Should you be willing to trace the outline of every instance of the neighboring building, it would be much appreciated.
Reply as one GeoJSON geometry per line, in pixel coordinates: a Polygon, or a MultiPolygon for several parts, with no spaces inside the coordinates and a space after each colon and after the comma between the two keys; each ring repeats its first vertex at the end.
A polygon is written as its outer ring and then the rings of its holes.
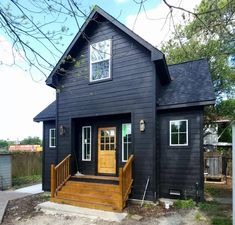
{"type": "MultiPolygon", "coordinates": [[[[98,7],[96,6],[46,81],[47,85],[57,90],[56,100],[34,118],[36,122],[43,121],[43,189],[50,190],[50,164],[57,164],[71,153],[70,175],[74,175],[78,172],[90,176],[85,176],[100,184],[101,179],[120,183],[119,174],[119,168],[125,165],[130,155],[134,154],[133,169],[133,187],[130,197],[134,199],[142,199],[146,185],[149,178],[145,199],[154,201],[160,197],[195,197],[195,186],[198,182],[199,194],[203,200],[204,177],[203,172],[203,106],[214,104],[215,98],[207,61],[204,59],[167,66],[164,54],[98,7]]],[[[68,199],[71,193],[62,194],[67,188],[59,187],[54,194],[61,202],[78,205],[87,205],[80,199],[84,198],[79,187],[73,194],[82,198],[68,199]]],[[[72,181],[68,182],[65,178],[64,184],[76,185],[72,181]]],[[[89,183],[87,182],[87,191],[90,195],[89,183]]],[[[51,186],[54,190],[54,180],[51,186]]],[[[100,197],[97,191],[96,198],[100,197]]],[[[106,191],[107,185],[103,184],[106,191]]],[[[96,207],[101,204],[96,202],[96,207]]],[[[104,190],[102,195],[106,195],[104,190]]],[[[91,206],[91,201],[87,206],[91,206]]]]}
{"type": "Polygon", "coordinates": [[[226,142],[220,142],[221,133],[220,135],[219,132],[219,127],[224,127],[224,130],[221,132],[224,132],[229,126],[231,122],[230,120],[226,119],[222,119],[220,120],[215,121],[204,131],[205,135],[203,141],[204,143],[204,147],[206,151],[214,151],[218,148],[216,147],[222,147],[229,150],[230,148],[230,151],[232,147],[232,143],[226,142]]]}
{"type": "Polygon", "coordinates": [[[12,157],[10,153],[6,151],[0,151],[0,190],[5,190],[11,188],[12,184],[12,157]]]}
{"type": "Polygon", "coordinates": [[[204,170],[205,180],[212,181],[224,181],[227,175],[231,175],[230,163],[232,159],[231,157],[232,155],[232,143],[226,142],[220,142],[220,138],[223,133],[229,126],[231,123],[231,121],[227,119],[221,119],[216,121],[215,121],[205,130],[204,145],[204,170]],[[219,132],[219,127],[223,127],[224,130],[222,130],[220,134],[219,132]],[[223,151],[217,151],[220,150],[223,149],[223,151]]]}
{"type": "Polygon", "coordinates": [[[9,146],[9,151],[12,152],[20,151],[21,152],[37,152],[42,151],[42,147],[39,145],[22,145],[18,144],[20,145],[13,145],[9,146]]]}

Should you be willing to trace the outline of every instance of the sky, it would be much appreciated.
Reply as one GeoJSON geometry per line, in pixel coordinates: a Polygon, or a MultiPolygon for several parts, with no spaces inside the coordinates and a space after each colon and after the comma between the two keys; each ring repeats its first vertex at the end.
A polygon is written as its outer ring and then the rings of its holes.
{"type": "MultiPolygon", "coordinates": [[[[4,62],[0,66],[0,139],[21,140],[29,136],[37,136],[42,138],[42,123],[37,123],[33,122],[33,118],[56,98],[55,90],[45,85],[45,77],[34,70],[32,75],[16,66],[7,66],[3,65],[13,63],[12,50],[12,44],[8,41],[7,37],[0,28],[0,62],[4,62]]],[[[171,36],[173,29],[172,23],[169,22],[169,17],[166,21],[166,16],[169,10],[161,0],[146,0],[143,7],[138,15],[139,5],[132,0],[84,0],[82,7],[87,10],[91,6],[97,4],[106,11],[153,45],[159,48],[163,41],[167,41],[171,36]]],[[[189,10],[193,10],[194,7],[200,3],[200,0],[189,1],[185,0],[167,0],[170,4],[184,7],[189,10]]],[[[67,48],[76,32],[76,26],[71,27],[72,35],[64,40],[64,44],[61,48],[62,52],[67,48]]],[[[183,13],[175,10],[173,16],[176,24],[183,23],[181,14],[183,13]]],[[[17,65],[25,66],[22,56],[16,54],[17,65]]],[[[137,0],[135,2],[141,2],[137,0]]]]}

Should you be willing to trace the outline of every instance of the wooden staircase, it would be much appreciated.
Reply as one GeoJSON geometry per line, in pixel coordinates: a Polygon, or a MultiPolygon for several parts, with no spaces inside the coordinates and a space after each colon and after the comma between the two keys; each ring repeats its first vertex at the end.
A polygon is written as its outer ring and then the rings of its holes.
{"type": "Polygon", "coordinates": [[[100,176],[87,176],[71,177],[67,170],[68,165],[68,161],[70,161],[70,156],[66,156],[66,160],[64,160],[57,166],[52,165],[51,170],[51,201],[53,202],[72,205],[77,206],[96,209],[121,212],[125,206],[129,195],[130,194],[133,181],[132,176],[132,170],[133,154],[127,162],[124,167],[119,169],[119,177],[109,177],[111,178],[100,176]],[[61,169],[65,163],[65,169],[61,169]],[[106,182],[108,181],[114,182],[111,184],[106,182]]]}

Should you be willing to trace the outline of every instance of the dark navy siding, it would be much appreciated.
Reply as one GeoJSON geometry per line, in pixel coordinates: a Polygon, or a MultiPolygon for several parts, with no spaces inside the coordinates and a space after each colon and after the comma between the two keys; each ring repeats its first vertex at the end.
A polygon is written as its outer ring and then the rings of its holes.
{"type": "Polygon", "coordinates": [[[43,124],[43,190],[47,191],[50,190],[50,170],[51,164],[56,164],[57,148],[50,148],[49,145],[49,129],[55,128],[55,121],[45,121],[43,124]]]}
{"type": "Polygon", "coordinates": [[[107,22],[100,23],[93,29],[93,33],[89,34],[90,42],[96,42],[108,39],[112,39],[112,80],[94,84],[89,84],[89,55],[88,53],[89,45],[86,41],[82,46],[82,49],[77,48],[77,58],[80,63],[79,67],[72,68],[64,77],[61,81],[60,89],[57,100],[58,104],[58,128],[61,124],[66,127],[66,134],[59,137],[58,144],[58,159],[61,160],[72,151],[72,138],[70,138],[71,130],[71,118],[77,118],[126,113],[130,113],[131,117],[133,134],[133,146],[135,158],[134,163],[134,181],[133,198],[141,198],[143,194],[146,181],[149,175],[150,181],[146,198],[153,199],[155,190],[153,184],[155,177],[153,164],[155,144],[154,140],[155,134],[155,105],[156,99],[154,94],[155,90],[154,65],[151,61],[151,53],[113,25],[107,22]],[[146,123],[146,132],[139,132],[139,123],[142,118],[146,123]]]}
{"type": "Polygon", "coordinates": [[[202,140],[203,116],[203,108],[195,109],[189,109],[173,110],[169,111],[159,112],[158,135],[159,140],[158,143],[160,146],[160,197],[169,197],[169,190],[172,189],[180,190],[183,197],[195,196],[195,183],[198,182],[199,184],[201,198],[203,198],[203,156],[202,140]],[[188,119],[189,142],[189,146],[175,147],[169,146],[169,120],[178,120],[180,119],[188,119]]]}

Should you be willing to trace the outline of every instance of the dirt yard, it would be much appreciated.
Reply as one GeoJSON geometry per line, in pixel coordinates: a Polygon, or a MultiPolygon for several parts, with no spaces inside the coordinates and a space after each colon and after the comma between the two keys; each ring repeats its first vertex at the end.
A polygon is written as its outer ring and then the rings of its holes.
{"type": "Polygon", "coordinates": [[[208,202],[200,203],[198,207],[191,207],[190,209],[178,208],[174,207],[167,211],[162,206],[146,204],[141,208],[140,205],[132,204],[127,207],[126,211],[128,214],[127,218],[120,223],[103,221],[101,220],[94,220],[86,218],[69,216],[51,215],[46,215],[35,210],[35,206],[40,203],[48,200],[48,196],[41,194],[17,200],[11,201],[8,205],[2,225],[48,225],[52,224],[61,225],[114,225],[118,224],[127,225],[138,225],[140,224],[147,225],[151,224],[156,225],[207,225],[211,224],[228,225],[232,224],[231,221],[231,204],[223,203],[219,203],[215,201],[215,198],[221,199],[231,197],[231,188],[221,185],[206,185],[206,195],[211,200],[208,202]],[[140,218],[136,218],[135,214],[141,216],[140,218]]]}

